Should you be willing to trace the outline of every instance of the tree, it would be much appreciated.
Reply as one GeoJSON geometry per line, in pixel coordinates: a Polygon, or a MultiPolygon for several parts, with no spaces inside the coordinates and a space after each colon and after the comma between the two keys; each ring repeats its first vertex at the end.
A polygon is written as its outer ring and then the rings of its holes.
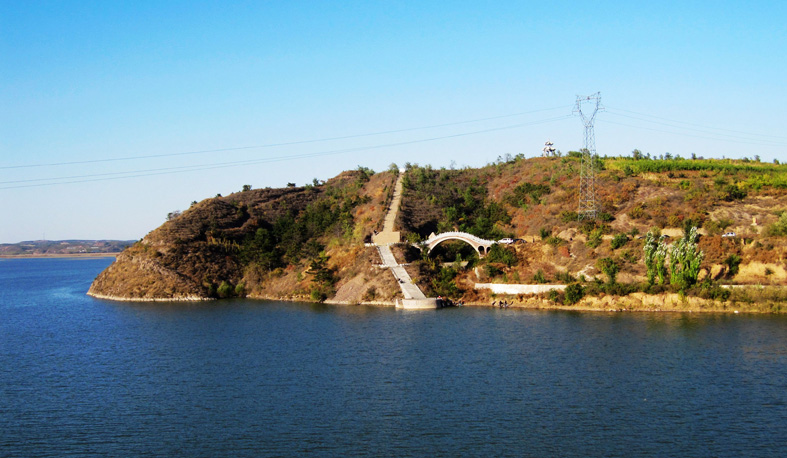
{"type": "Polygon", "coordinates": [[[608,279],[608,284],[613,285],[616,283],[616,274],[620,272],[620,267],[613,259],[609,258],[602,258],[597,260],[596,267],[607,275],[608,279]]]}
{"type": "Polygon", "coordinates": [[[646,236],[646,240],[643,249],[644,251],[648,282],[652,286],[655,282],[657,276],[660,284],[664,284],[666,277],[666,269],[664,263],[666,259],[667,252],[665,242],[650,230],[646,236]]]}
{"type": "Polygon", "coordinates": [[[699,273],[701,263],[704,257],[704,253],[699,248],[697,243],[698,239],[697,227],[692,227],[691,230],[675,243],[670,251],[670,280],[671,284],[678,286],[681,292],[696,284],[699,273]]]}
{"type": "Polygon", "coordinates": [[[170,221],[175,219],[181,215],[183,213],[179,210],[176,210],[169,213],[168,213],[167,217],[167,221],[170,221]]]}
{"type": "Polygon", "coordinates": [[[242,192],[250,191],[252,188],[252,186],[248,184],[244,184],[242,188],[242,192]]]}

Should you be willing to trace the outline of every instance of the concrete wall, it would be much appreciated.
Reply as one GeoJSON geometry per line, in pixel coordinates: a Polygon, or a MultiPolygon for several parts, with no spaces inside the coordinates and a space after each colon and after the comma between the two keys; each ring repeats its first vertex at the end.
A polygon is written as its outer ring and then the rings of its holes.
{"type": "Polygon", "coordinates": [[[435,309],[439,308],[437,302],[437,298],[427,298],[425,299],[401,299],[396,301],[396,308],[409,309],[435,309]]]}
{"type": "Polygon", "coordinates": [[[566,285],[543,285],[507,284],[485,283],[475,283],[475,289],[489,289],[496,294],[509,294],[513,295],[520,294],[537,294],[547,292],[551,290],[562,290],[566,288],[566,285]]]}

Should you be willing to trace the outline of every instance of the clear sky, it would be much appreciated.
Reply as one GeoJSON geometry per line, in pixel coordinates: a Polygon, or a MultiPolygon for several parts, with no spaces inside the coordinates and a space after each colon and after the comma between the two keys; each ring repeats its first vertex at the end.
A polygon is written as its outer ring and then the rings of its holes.
{"type": "Polygon", "coordinates": [[[192,201],[240,190],[243,185],[280,187],[292,182],[302,185],[362,165],[379,171],[408,162],[439,167],[484,165],[505,154],[537,156],[548,138],[563,152],[583,147],[583,127],[579,118],[571,115],[576,96],[600,92],[605,110],[597,115],[595,131],[599,155],[627,154],[636,148],[648,153],[787,160],[787,1],[570,2],[552,1],[279,1],[217,2],[178,1],[0,1],[0,243],[40,239],[139,239],[162,223],[169,211],[186,209],[192,201]]]}

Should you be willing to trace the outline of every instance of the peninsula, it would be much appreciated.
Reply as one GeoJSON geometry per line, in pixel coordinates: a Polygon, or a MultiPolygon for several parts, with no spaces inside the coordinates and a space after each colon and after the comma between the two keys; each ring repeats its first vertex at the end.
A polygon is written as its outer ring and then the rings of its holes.
{"type": "Polygon", "coordinates": [[[124,250],[92,284],[88,293],[96,297],[120,300],[203,300],[239,297],[391,305],[408,294],[403,282],[410,283],[429,297],[440,297],[467,304],[605,310],[690,310],[782,312],[787,309],[787,165],[749,160],[649,157],[635,150],[630,156],[599,158],[596,195],[600,211],[596,219],[577,218],[580,152],[530,158],[506,156],[482,168],[447,169],[407,164],[377,173],[361,166],[324,182],[275,189],[244,186],[242,191],[197,202],[183,212],[173,212],[164,224],[124,250]],[[677,264],[676,248],[692,243],[699,255],[695,273],[677,264]],[[658,267],[646,247],[666,253],[658,267]],[[436,237],[446,233],[468,234],[462,237],[436,237]],[[487,245],[474,247],[472,240],[482,240],[487,245]],[[394,257],[382,256],[381,246],[394,257]]]}

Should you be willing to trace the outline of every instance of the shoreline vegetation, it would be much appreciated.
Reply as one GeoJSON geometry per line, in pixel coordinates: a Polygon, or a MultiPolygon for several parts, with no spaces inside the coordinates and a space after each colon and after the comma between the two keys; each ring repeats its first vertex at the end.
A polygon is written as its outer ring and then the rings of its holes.
{"type": "Polygon", "coordinates": [[[436,168],[409,163],[380,173],[361,167],[328,180],[276,189],[244,186],[241,191],[192,203],[188,210],[170,212],[165,223],[123,251],[92,283],[89,294],[121,300],[155,301],[177,298],[221,299],[234,297],[341,304],[391,305],[403,297],[400,282],[391,274],[390,266],[403,266],[409,277],[427,297],[441,297],[473,306],[490,306],[497,300],[522,308],[608,311],[687,311],[787,313],[787,165],[764,163],[758,159],[726,160],[646,155],[634,149],[631,156],[599,158],[597,178],[598,217],[581,219],[576,209],[581,152],[530,158],[505,156],[482,168],[436,168]],[[395,260],[383,263],[372,240],[383,228],[398,177],[402,182],[401,203],[392,228],[402,239],[391,247],[395,260]],[[476,289],[477,284],[564,285],[563,289],[534,295],[502,293],[476,289]],[[421,243],[433,234],[461,232],[497,242],[482,252],[465,241],[447,240],[429,249],[421,243]]]}

